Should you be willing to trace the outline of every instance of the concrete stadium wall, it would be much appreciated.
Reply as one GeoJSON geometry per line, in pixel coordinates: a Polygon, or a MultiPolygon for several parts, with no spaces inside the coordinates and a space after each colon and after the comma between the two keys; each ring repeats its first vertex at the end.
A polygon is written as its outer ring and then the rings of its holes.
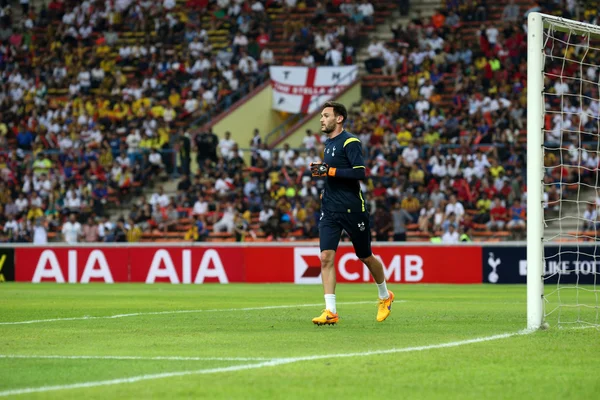
{"type": "Polygon", "coordinates": [[[237,142],[239,148],[248,148],[255,128],[258,128],[263,137],[284,122],[287,116],[271,109],[272,99],[272,88],[270,84],[266,84],[264,88],[213,125],[213,130],[221,139],[227,131],[231,131],[232,139],[237,142]]]}

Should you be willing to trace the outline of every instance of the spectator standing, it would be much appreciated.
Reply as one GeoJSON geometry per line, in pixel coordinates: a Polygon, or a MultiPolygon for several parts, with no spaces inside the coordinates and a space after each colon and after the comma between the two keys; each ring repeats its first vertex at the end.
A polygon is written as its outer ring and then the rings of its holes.
{"type": "Polygon", "coordinates": [[[457,220],[460,221],[464,215],[465,211],[464,207],[461,203],[457,201],[456,195],[452,195],[451,194],[449,203],[446,205],[445,212],[446,216],[449,216],[453,212],[456,216],[457,220]]]}
{"type": "Polygon", "coordinates": [[[99,231],[98,226],[94,221],[92,217],[89,217],[86,224],[83,227],[83,239],[84,241],[89,243],[94,242],[98,242],[100,237],[99,235],[99,231]]]}
{"type": "Polygon", "coordinates": [[[583,223],[583,229],[586,230],[595,230],[596,226],[597,216],[597,211],[594,205],[594,204],[587,203],[587,208],[583,215],[584,222],[583,223]]]}
{"type": "Polygon", "coordinates": [[[406,230],[406,225],[413,221],[413,217],[404,209],[402,207],[400,203],[396,202],[394,206],[394,210],[392,211],[393,231],[393,240],[402,242],[406,241],[407,237],[406,230]]]}
{"type": "Polygon", "coordinates": [[[401,202],[402,209],[409,213],[411,215],[411,219],[414,220],[418,219],[419,214],[421,206],[420,202],[414,195],[414,188],[409,188],[406,193],[406,197],[401,202]]]}
{"type": "Polygon", "coordinates": [[[378,205],[374,214],[374,222],[373,227],[375,231],[377,241],[389,241],[389,233],[392,227],[392,222],[390,213],[384,205],[378,205]]]}
{"type": "Polygon", "coordinates": [[[48,243],[48,239],[47,230],[44,224],[43,218],[37,218],[33,227],[33,245],[44,245],[48,243]]]}
{"type": "Polygon", "coordinates": [[[79,240],[83,233],[81,224],[77,220],[77,214],[70,214],[70,220],[63,224],[62,229],[63,240],[69,244],[75,244],[79,242],[79,240]]]}

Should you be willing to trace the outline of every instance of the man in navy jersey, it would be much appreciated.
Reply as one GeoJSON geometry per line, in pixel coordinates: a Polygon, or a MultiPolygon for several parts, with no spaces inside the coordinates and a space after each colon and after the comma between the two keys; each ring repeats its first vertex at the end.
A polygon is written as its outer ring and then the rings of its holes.
{"type": "Polygon", "coordinates": [[[334,264],[335,255],[343,229],[350,236],[356,255],[369,269],[378,287],[379,301],[377,321],[382,322],[390,315],[394,294],[387,289],[383,267],[380,261],[373,256],[371,249],[371,231],[368,212],[361,191],[359,181],[365,178],[365,164],[360,140],[342,128],[347,116],[347,111],[344,105],[331,101],[324,103],[320,119],[321,130],[328,138],[325,143],[324,162],[310,164],[312,176],[325,177],[325,184],[322,196],[322,204],[319,228],[321,259],[321,272],[326,306],[321,315],[313,319],[313,323],[319,325],[328,325],[337,323],[339,319],[336,308],[335,292],[336,282],[336,270],[334,264]]]}

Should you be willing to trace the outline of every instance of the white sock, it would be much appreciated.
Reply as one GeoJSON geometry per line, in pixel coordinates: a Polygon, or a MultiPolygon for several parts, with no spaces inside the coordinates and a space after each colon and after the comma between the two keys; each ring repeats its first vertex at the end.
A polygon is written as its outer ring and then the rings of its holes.
{"type": "Polygon", "coordinates": [[[326,309],[335,314],[337,313],[336,308],[336,295],[334,294],[325,294],[324,297],[325,299],[326,309]]]}
{"type": "Polygon", "coordinates": [[[389,295],[385,279],[382,283],[378,284],[376,284],[378,289],[379,297],[381,299],[385,299],[389,298],[389,295]]]}

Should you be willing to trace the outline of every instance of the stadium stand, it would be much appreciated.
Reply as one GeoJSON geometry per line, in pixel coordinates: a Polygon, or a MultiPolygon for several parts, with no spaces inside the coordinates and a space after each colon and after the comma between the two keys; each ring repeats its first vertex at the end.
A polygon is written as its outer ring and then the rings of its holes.
{"type": "MultiPolygon", "coordinates": [[[[267,77],[264,68],[270,62],[289,64],[355,63],[354,53],[367,33],[383,23],[397,5],[382,1],[341,2],[287,2],[171,1],[157,2],[120,0],[107,9],[104,2],[51,2],[47,9],[31,10],[21,27],[12,28],[6,13],[2,18],[0,67],[5,73],[0,139],[6,150],[0,158],[0,200],[4,240],[28,242],[37,236],[57,241],[63,233],[80,230],[87,241],[163,241],[200,240],[219,241],[316,239],[320,182],[312,180],[305,166],[318,157],[321,138],[308,133],[303,149],[270,149],[256,140],[251,166],[244,165],[242,154],[231,138],[220,139],[206,131],[192,138],[180,134],[187,125],[222,111],[267,77]],[[177,165],[175,147],[189,156],[189,150],[206,142],[214,144],[207,154],[198,155],[202,173],[191,177],[185,164],[177,165]],[[184,174],[172,199],[159,188],[148,200],[142,193],[160,182],[157,177],[177,171],[184,174]],[[113,207],[134,197],[129,214],[111,222],[113,207]],[[210,57],[235,67],[221,73],[210,57]],[[346,21],[346,25],[331,24],[330,19],[346,21]],[[62,224],[74,211],[79,216],[62,224]],[[329,32],[314,27],[329,26],[329,32]]],[[[522,184],[525,65],[522,27],[509,21],[520,20],[530,4],[517,0],[518,12],[497,3],[450,1],[430,18],[413,20],[407,27],[392,27],[395,41],[369,44],[368,75],[363,77],[364,101],[352,110],[348,128],[368,144],[370,178],[364,184],[374,221],[374,235],[381,240],[424,240],[457,229],[443,240],[455,240],[462,231],[477,240],[500,240],[513,235],[503,228],[521,229],[525,220],[516,201],[525,199],[526,188],[522,184]],[[514,223],[501,224],[502,209],[492,208],[492,199],[499,197],[515,216],[514,223]],[[480,43],[477,49],[457,43],[480,43]],[[467,158],[476,147],[474,159],[467,158]]]]}
{"type": "MultiPolygon", "coordinates": [[[[119,0],[114,2],[94,1],[61,1],[37,2],[18,11],[7,4],[2,10],[2,69],[5,73],[2,136],[5,152],[2,159],[5,173],[3,189],[7,194],[4,230],[7,240],[27,241],[32,239],[33,221],[40,218],[40,211],[49,211],[50,239],[68,213],[77,212],[83,222],[90,213],[102,218],[106,206],[117,205],[131,193],[139,194],[144,183],[161,174],[173,172],[178,128],[194,123],[200,123],[227,108],[266,78],[266,67],[281,58],[290,62],[303,56],[297,52],[287,55],[289,47],[299,45],[301,35],[307,50],[315,53],[315,63],[353,62],[351,56],[340,59],[343,43],[334,42],[334,36],[345,36],[343,24],[338,27],[339,32],[314,33],[310,24],[343,17],[334,3],[297,2],[181,1],[165,0],[161,2],[119,0]],[[36,191],[44,202],[31,213],[29,196],[36,191]],[[17,211],[9,198],[15,197],[18,191],[26,195],[17,211]]],[[[353,18],[352,28],[368,24],[364,32],[383,19],[368,1],[360,6],[368,11],[366,16],[354,11],[348,15],[353,18]]]]}
{"type": "MultiPolygon", "coordinates": [[[[377,177],[385,187],[396,181],[405,190],[414,191],[414,196],[404,191],[397,192],[395,197],[412,199],[410,214],[393,220],[402,222],[396,228],[416,240],[429,239],[432,227],[436,236],[442,236],[442,241],[458,241],[462,232],[471,238],[484,240],[523,237],[525,225],[526,188],[524,184],[525,166],[526,37],[520,22],[528,11],[538,9],[570,17],[567,7],[547,8],[545,4],[511,1],[506,4],[492,4],[450,1],[429,19],[415,19],[405,27],[393,27],[394,40],[388,43],[376,41],[369,45],[370,58],[366,62],[369,73],[364,79],[365,99],[354,121],[353,131],[362,132],[363,140],[371,142],[372,172],[384,169],[384,174],[377,177]],[[432,192],[439,185],[442,195],[431,202],[432,192]],[[454,195],[461,205],[459,214],[452,204],[454,195]],[[449,225],[454,225],[456,233],[448,234],[449,225]],[[375,165],[378,158],[382,165],[375,165]]],[[[559,192],[553,187],[546,194],[547,209],[553,211],[559,192]]],[[[380,221],[388,221],[390,203],[380,221]]],[[[548,121],[548,127],[561,130],[555,122],[548,121]]],[[[569,196],[569,187],[563,194],[563,198],[569,196]]],[[[392,194],[388,188],[388,202],[392,194]]]]}

